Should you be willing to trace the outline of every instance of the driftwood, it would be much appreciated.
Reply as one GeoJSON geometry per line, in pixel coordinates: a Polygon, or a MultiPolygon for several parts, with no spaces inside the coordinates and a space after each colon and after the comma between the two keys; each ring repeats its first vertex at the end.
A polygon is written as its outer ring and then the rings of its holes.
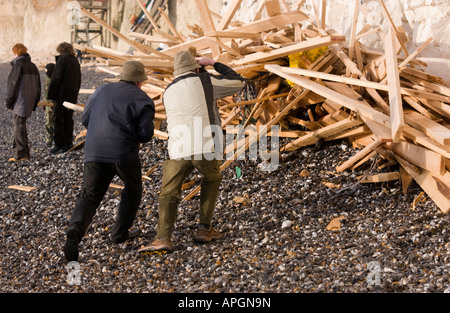
{"type": "MultiPolygon", "coordinates": [[[[374,173],[361,178],[361,183],[373,183],[400,180],[406,193],[411,180],[415,180],[443,212],[448,212],[450,205],[450,104],[450,91],[441,78],[425,71],[426,64],[416,58],[424,47],[432,42],[431,38],[410,54],[406,49],[404,36],[394,25],[382,0],[379,1],[391,25],[385,37],[384,51],[377,51],[363,46],[359,40],[368,34],[381,33],[381,27],[366,26],[357,34],[356,27],[360,5],[355,6],[351,34],[348,45],[346,39],[325,24],[325,9],[321,15],[308,16],[301,11],[304,0],[289,8],[285,1],[265,0],[252,21],[246,24],[234,21],[234,15],[241,5],[241,0],[232,0],[223,18],[211,12],[205,0],[195,0],[203,25],[192,25],[195,34],[182,34],[175,29],[161,9],[160,15],[170,27],[169,32],[163,32],[138,0],[153,28],[153,34],[142,34],[134,32],[124,35],[82,9],[84,13],[133,47],[131,54],[104,48],[75,45],[76,48],[95,57],[98,69],[117,75],[125,62],[131,59],[142,61],[147,70],[148,78],[143,88],[155,102],[157,114],[155,124],[157,128],[155,135],[164,140],[169,136],[159,129],[166,117],[161,98],[165,88],[173,79],[173,58],[177,52],[191,48],[200,56],[207,56],[228,65],[247,79],[252,90],[218,101],[223,127],[232,134],[238,134],[240,126],[245,128],[244,137],[238,139],[226,149],[229,156],[224,162],[221,169],[227,168],[275,125],[280,127],[279,135],[289,141],[279,149],[283,152],[295,151],[323,140],[348,140],[359,152],[335,168],[337,172],[355,169],[378,154],[384,164],[378,168],[398,166],[398,171],[374,173]],[[166,49],[158,50],[151,45],[165,43],[166,49]]],[[[184,185],[184,189],[193,188],[183,200],[188,200],[197,194],[201,188],[192,181],[184,185]]],[[[213,68],[206,69],[214,73],[213,68]]]]}

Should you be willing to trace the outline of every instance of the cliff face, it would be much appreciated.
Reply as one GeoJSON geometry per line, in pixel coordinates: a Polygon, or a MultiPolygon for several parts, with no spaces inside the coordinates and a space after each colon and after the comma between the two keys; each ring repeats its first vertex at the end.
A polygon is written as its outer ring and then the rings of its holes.
{"type": "Polygon", "coordinates": [[[37,53],[56,53],[55,49],[58,43],[70,40],[70,25],[65,21],[69,11],[66,7],[68,1],[54,0],[0,0],[0,55],[10,55],[12,46],[16,43],[22,42],[29,48],[30,52],[37,53]]]}
{"type": "MultiPolygon", "coordinates": [[[[71,40],[70,27],[68,20],[70,16],[70,0],[0,0],[0,60],[11,59],[11,47],[18,42],[23,42],[36,57],[54,56],[57,43],[71,40]]],[[[394,22],[398,26],[402,26],[409,41],[406,46],[411,53],[431,36],[434,42],[421,52],[420,58],[428,64],[427,71],[440,76],[450,83],[450,66],[448,60],[450,56],[450,26],[448,22],[450,11],[450,4],[448,0],[384,0],[394,22]]],[[[354,7],[354,1],[340,0],[326,1],[326,24],[348,38],[350,38],[354,7]]],[[[190,34],[189,25],[201,24],[193,0],[168,0],[168,16],[179,31],[185,35],[190,34]]],[[[377,0],[361,0],[357,31],[361,30],[364,25],[380,26],[385,33],[390,24],[377,0]]],[[[110,0],[112,8],[112,25],[125,34],[130,30],[129,16],[134,13],[138,13],[139,9],[135,1],[129,0],[110,0]]],[[[264,0],[243,0],[240,9],[235,13],[236,20],[249,23],[264,0]]],[[[207,0],[210,10],[220,15],[224,14],[232,0],[207,0]]],[[[383,49],[383,39],[377,34],[373,34],[362,39],[362,43],[369,47],[383,49]]],[[[314,1],[317,3],[318,16],[321,15],[321,0],[306,0],[301,10],[314,16],[314,1]]],[[[113,35],[112,48],[126,51],[128,47],[122,43],[115,40],[113,35]]],[[[290,5],[297,0],[284,0],[290,5]]],[[[165,28],[164,22],[160,21],[161,27],[165,28]]]]}

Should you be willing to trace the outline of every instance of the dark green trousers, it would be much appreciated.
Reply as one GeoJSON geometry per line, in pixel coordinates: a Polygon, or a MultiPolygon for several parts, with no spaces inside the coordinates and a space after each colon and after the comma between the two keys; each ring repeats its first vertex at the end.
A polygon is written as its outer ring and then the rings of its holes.
{"type": "Polygon", "coordinates": [[[201,186],[199,223],[204,224],[211,224],[221,180],[220,167],[223,160],[205,160],[207,159],[195,160],[193,157],[189,160],[165,160],[163,168],[163,175],[161,191],[159,198],[159,214],[156,238],[171,238],[176,219],[178,206],[181,196],[181,187],[185,180],[195,168],[202,174],[201,186]]]}
{"type": "Polygon", "coordinates": [[[19,116],[13,113],[14,137],[13,142],[14,158],[19,159],[30,157],[30,152],[27,131],[27,123],[26,125],[27,118],[19,116]]]}

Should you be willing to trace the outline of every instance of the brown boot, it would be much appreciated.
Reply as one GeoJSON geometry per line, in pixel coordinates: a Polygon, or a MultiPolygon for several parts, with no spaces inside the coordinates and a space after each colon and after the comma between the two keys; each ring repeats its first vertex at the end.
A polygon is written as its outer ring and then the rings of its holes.
{"type": "Polygon", "coordinates": [[[199,224],[197,230],[197,232],[194,239],[198,242],[203,243],[207,243],[212,241],[218,239],[222,238],[222,235],[217,231],[213,229],[211,225],[207,226],[205,225],[199,224]]]}
{"type": "Polygon", "coordinates": [[[150,244],[139,249],[138,252],[148,252],[146,251],[153,252],[161,251],[170,252],[172,251],[172,245],[170,240],[166,238],[159,238],[161,239],[157,239],[150,244]]]}

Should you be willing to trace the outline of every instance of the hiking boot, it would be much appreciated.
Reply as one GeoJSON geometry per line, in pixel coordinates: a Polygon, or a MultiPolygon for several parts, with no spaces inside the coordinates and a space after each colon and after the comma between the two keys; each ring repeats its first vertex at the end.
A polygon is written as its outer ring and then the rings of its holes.
{"type": "Polygon", "coordinates": [[[197,232],[194,238],[195,241],[202,243],[207,243],[212,241],[213,240],[220,239],[222,236],[219,232],[213,229],[211,225],[207,226],[205,225],[199,224],[197,230],[197,232]]]}
{"type": "Polygon", "coordinates": [[[172,250],[172,246],[171,241],[167,238],[159,238],[154,241],[149,245],[142,247],[137,251],[140,252],[148,252],[146,251],[153,252],[171,252],[172,250]]]}

